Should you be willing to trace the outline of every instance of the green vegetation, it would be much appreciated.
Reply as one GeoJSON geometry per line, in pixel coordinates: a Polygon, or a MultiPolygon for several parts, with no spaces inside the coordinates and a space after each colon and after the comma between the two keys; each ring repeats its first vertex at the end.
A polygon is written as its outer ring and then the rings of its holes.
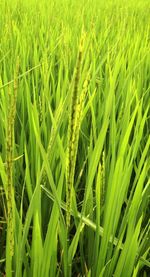
{"type": "Polygon", "coordinates": [[[136,1],[60,0],[38,1],[0,0],[0,276],[14,277],[58,277],[63,276],[112,277],[149,276],[150,268],[150,201],[150,83],[150,23],[149,19],[150,9],[149,1],[136,1]]]}

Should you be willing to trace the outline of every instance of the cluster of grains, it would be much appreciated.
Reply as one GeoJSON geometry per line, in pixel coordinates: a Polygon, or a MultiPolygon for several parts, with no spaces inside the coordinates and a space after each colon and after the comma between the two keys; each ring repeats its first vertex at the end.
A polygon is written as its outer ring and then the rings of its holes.
{"type": "Polygon", "coordinates": [[[7,201],[7,225],[8,239],[10,243],[10,255],[13,256],[14,252],[14,229],[13,231],[14,225],[14,221],[13,202],[14,198],[13,177],[13,159],[14,139],[14,126],[16,111],[16,106],[17,92],[18,84],[17,77],[19,69],[19,59],[17,62],[15,75],[13,93],[10,88],[9,86],[8,89],[8,108],[7,129],[6,150],[6,163],[7,183],[7,193],[6,197],[7,201]]]}
{"type": "Polygon", "coordinates": [[[66,219],[67,229],[69,229],[70,223],[71,208],[72,192],[74,182],[74,178],[76,161],[78,145],[79,138],[79,134],[81,123],[82,113],[84,102],[85,97],[88,85],[88,78],[85,80],[81,94],[79,96],[79,91],[80,73],[81,69],[82,61],[83,50],[84,36],[82,36],[80,44],[78,57],[77,62],[75,79],[74,84],[73,95],[72,93],[71,111],[69,120],[68,139],[67,153],[66,170],[66,202],[67,208],[66,219]]]}

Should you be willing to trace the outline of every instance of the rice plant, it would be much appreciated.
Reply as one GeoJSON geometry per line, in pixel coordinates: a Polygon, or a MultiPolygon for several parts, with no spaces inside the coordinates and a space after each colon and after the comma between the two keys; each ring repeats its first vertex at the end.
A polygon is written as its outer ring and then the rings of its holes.
{"type": "Polygon", "coordinates": [[[61,277],[81,276],[94,277],[134,277],[149,276],[150,266],[150,136],[150,42],[149,1],[122,1],[118,0],[105,2],[94,0],[85,1],[55,0],[30,1],[6,0],[0,2],[0,154],[0,276],[17,277],[61,277]]]}

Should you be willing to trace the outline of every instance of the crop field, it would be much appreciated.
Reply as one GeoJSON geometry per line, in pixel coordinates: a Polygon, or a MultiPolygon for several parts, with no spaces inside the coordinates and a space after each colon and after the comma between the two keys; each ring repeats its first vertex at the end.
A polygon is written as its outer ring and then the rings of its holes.
{"type": "Polygon", "coordinates": [[[0,0],[0,277],[140,277],[150,277],[150,4],[149,0],[126,1],[78,0],[0,0]]]}

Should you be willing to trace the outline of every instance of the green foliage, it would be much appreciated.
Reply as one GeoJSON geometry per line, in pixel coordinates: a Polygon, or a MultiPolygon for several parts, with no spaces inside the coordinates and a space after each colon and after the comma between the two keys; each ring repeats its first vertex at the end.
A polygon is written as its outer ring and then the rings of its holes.
{"type": "Polygon", "coordinates": [[[100,1],[85,0],[29,1],[0,1],[0,151],[0,276],[21,277],[46,277],[63,276],[112,277],[149,276],[150,260],[150,223],[149,219],[150,207],[150,132],[150,50],[149,1],[108,1],[104,3],[100,1]]]}

